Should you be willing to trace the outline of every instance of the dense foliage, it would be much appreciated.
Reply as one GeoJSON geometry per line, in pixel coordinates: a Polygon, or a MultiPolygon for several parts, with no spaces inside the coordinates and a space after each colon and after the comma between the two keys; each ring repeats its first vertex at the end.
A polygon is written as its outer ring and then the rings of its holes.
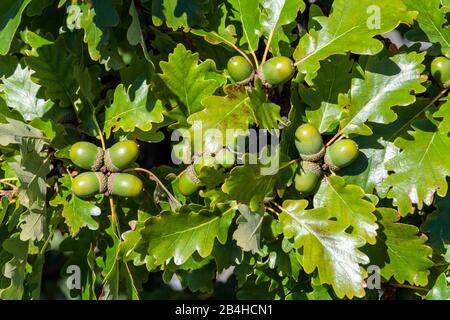
{"type": "Polygon", "coordinates": [[[0,299],[78,298],[87,299],[143,299],[169,297],[285,299],[450,299],[450,194],[448,190],[450,171],[450,0],[322,0],[316,1],[286,0],[0,0],[0,299]],[[167,284],[176,278],[186,291],[174,292],[167,284]],[[202,144],[188,138],[208,131],[202,144]],[[393,33],[404,39],[403,45],[394,41],[393,33]],[[77,141],[90,142],[73,147],[77,141]],[[309,130],[297,129],[305,123],[309,130]]]}

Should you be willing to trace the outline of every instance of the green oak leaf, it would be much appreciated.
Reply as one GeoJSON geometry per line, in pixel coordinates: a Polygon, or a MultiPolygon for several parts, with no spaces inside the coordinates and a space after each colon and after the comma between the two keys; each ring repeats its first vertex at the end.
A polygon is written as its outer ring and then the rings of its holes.
{"type": "Polygon", "coordinates": [[[43,239],[45,234],[44,235],[46,225],[46,221],[45,212],[42,212],[42,208],[35,206],[38,208],[31,208],[29,211],[22,215],[20,228],[21,228],[20,236],[20,240],[24,241],[31,240],[35,240],[39,241],[43,239]],[[38,212],[34,212],[35,209],[38,212]]]}
{"type": "Polygon", "coordinates": [[[75,238],[67,237],[60,243],[59,247],[61,251],[67,258],[64,268],[66,271],[69,266],[77,265],[82,271],[80,280],[81,288],[74,288],[65,294],[72,298],[76,297],[83,300],[93,300],[97,299],[95,285],[98,272],[98,268],[95,261],[96,257],[96,244],[93,238],[93,233],[83,228],[75,238]]]}
{"type": "Polygon", "coordinates": [[[306,8],[305,3],[301,0],[261,0],[262,9],[261,24],[263,28],[263,33],[266,38],[271,39],[270,49],[273,55],[276,56],[281,55],[280,42],[290,45],[291,41],[289,36],[285,31],[283,27],[292,24],[295,20],[299,12],[303,12],[306,8]]]}
{"type": "Polygon", "coordinates": [[[407,54],[398,54],[392,57],[387,57],[383,55],[368,58],[365,66],[364,77],[361,79],[357,78],[353,79],[352,86],[349,93],[349,103],[344,117],[341,121],[341,131],[346,135],[354,133],[362,135],[368,135],[372,134],[371,129],[364,124],[368,121],[374,123],[389,123],[394,122],[397,118],[396,114],[391,108],[394,106],[406,106],[415,102],[416,98],[412,93],[423,93],[425,90],[421,83],[425,80],[421,75],[424,69],[422,62],[424,58],[424,53],[419,54],[415,52],[407,54]]]}
{"type": "Polygon", "coordinates": [[[55,43],[54,42],[45,38],[38,34],[30,30],[27,29],[20,32],[21,39],[27,44],[31,47],[30,48],[25,50],[24,50],[27,56],[37,57],[39,55],[37,51],[40,48],[47,45],[51,45],[55,43]]]}
{"type": "Polygon", "coordinates": [[[305,111],[308,122],[312,124],[322,133],[329,133],[335,130],[344,114],[344,110],[338,102],[338,96],[348,92],[351,85],[353,61],[342,55],[335,55],[325,59],[321,62],[317,77],[313,80],[314,84],[307,88],[300,88],[299,94],[304,102],[309,106],[305,111]]]}
{"type": "Polygon", "coordinates": [[[255,120],[259,127],[263,129],[278,129],[279,127],[278,122],[283,122],[280,113],[280,106],[270,101],[265,92],[260,81],[258,81],[252,89],[248,91],[249,100],[249,104],[252,109],[255,120]]]}
{"type": "Polygon", "coordinates": [[[31,0],[2,0],[0,3],[0,55],[5,55],[8,53],[12,41],[16,31],[21,21],[22,15],[25,9],[31,2],[31,0]]]}
{"type": "Polygon", "coordinates": [[[144,56],[146,59],[146,61],[150,66],[152,74],[153,74],[155,68],[152,61],[150,56],[149,56],[145,41],[144,35],[143,35],[138,13],[135,4],[133,0],[130,5],[129,11],[129,15],[132,17],[132,21],[127,31],[127,40],[131,45],[135,45],[140,44],[143,51],[144,56]]]}
{"type": "Polygon", "coordinates": [[[439,249],[444,247],[445,243],[450,243],[450,195],[447,194],[447,196],[443,198],[437,198],[435,202],[435,206],[437,209],[433,212],[427,215],[425,222],[422,224],[421,229],[424,232],[430,233],[430,242],[432,246],[439,249]]]}
{"type": "Polygon", "coordinates": [[[294,248],[290,242],[287,249],[285,243],[289,242],[287,238],[283,238],[282,240],[278,240],[275,242],[267,244],[267,251],[268,255],[267,264],[269,268],[273,270],[277,270],[277,274],[280,276],[287,276],[291,277],[298,282],[301,269],[301,255],[295,250],[291,250],[294,248]]]}
{"type": "Polygon", "coordinates": [[[332,13],[327,17],[318,16],[314,18],[321,26],[321,30],[311,29],[308,34],[303,35],[295,52],[294,55],[299,72],[314,75],[320,67],[319,62],[330,56],[337,54],[343,54],[349,51],[356,54],[369,55],[373,55],[382,50],[383,44],[378,40],[374,39],[374,36],[388,32],[394,29],[401,23],[411,24],[416,15],[415,11],[408,11],[402,0],[378,0],[375,4],[373,0],[348,1],[350,0],[334,0],[332,7],[332,13]]]}
{"type": "Polygon", "coordinates": [[[396,121],[388,125],[382,124],[373,124],[371,127],[373,134],[370,136],[359,136],[354,139],[359,146],[360,154],[356,161],[351,165],[339,171],[339,174],[344,177],[347,183],[358,185],[363,188],[366,193],[372,193],[375,189],[382,192],[381,183],[389,176],[388,171],[385,167],[385,163],[397,155],[398,155],[400,150],[395,146],[393,142],[397,137],[407,135],[406,131],[409,127],[410,123],[419,118],[429,103],[428,98],[418,98],[416,102],[410,106],[394,108],[398,117],[396,121]]]}
{"type": "Polygon", "coordinates": [[[230,85],[225,88],[226,96],[206,96],[201,100],[204,109],[189,116],[188,123],[192,124],[194,131],[201,128],[197,126],[201,126],[202,130],[219,129],[225,139],[226,136],[226,131],[230,129],[247,131],[250,124],[254,122],[253,114],[249,106],[247,93],[241,86],[230,85]]]}
{"type": "Polygon", "coordinates": [[[36,144],[36,150],[41,151],[45,144],[49,142],[49,138],[45,137],[42,131],[32,126],[17,120],[9,118],[5,118],[6,123],[0,123],[0,145],[7,146],[13,144],[21,145],[24,139],[28,138],[34,140],[36,144]],[[41,145],[37,145],[38,141],[41,145]]]}
{"type": "Polygon", "coordinates": [[[97,25],[96,20],[97,13],[91,2],[84,3],[79,4],[81,5],[74,4],[67,6],[67,18],[66,23],[69,29],[69,30],[78,29],[84,29],[84,36],[83,40],[88,46],[89,55],[92,60],[97,61],[100,59],[101,55],[99,49],[100,42],[103,36],[103,32],[101,28],[97,25]]]}
{"type": "Polygon", "coordinates": [[[332,300],[332,298],[326,287],[320,284],[320,280],[318,277],[314,277],[311,281],[311,286],[313,289],[313,291],[307,293],[308,300],[332,300]]]}
{"type": "Polygon", "coordinates": [[[40,140],[37,140],[27,137],[22,139],[20,146],[20,156],[17,161],[10,164],[19,179],[21,186],[20,190],[23,197],[21,200],[23,205],[31,205],[36,202],[45,201],[46,190],[48,185],[46,181],[47,175],[50,171],[50,161],[47,157],[43,157],[40,153],[43,146],[40,140]]]}
{"type": "Polygon", "coordinates": [[[215,13],[210,19],[216,22],[216,23],[209,22],[211,23],[209,24],[215,27],[206,26],[201,29],[192,29],[191,31],[192,33],[203,37],[207,42],[215,45],[223,43],[229,46],[234,47],[237,40],[237,36],[235,28],[233,24],[227,24],[227,9],[225,4],[220,4],[215,13]]]}
{"type": "Polygon", "coordinates": [[[231,4],[233,11],[233,22],[237,22],[239,27],[242,29],[242,35],[240,39],[239,44],[242,48],[245,44],[250,52],[255,52],[258,48],[259,37],[261,36],[262,32],[261,19],[260,0],[231,0],[227,1],[231,4]]]}
{"type": "Polygon", "coordinates": [[[361,264],[369,264],[369,258],[357,249],[366,243],[363,239],[345,232],[346,227],[338,222],[331,220],[330,210],[323,208],[305,210],[308,204],[307,200],[286,200],[283,204],[283,209],[279,216],[280,227],[286,238],[294,239],[294,248],[303,248],[303,268],[308,275],[317,269],[321,284],[331,284],[338,298],[349,297],[361,297],[365,295],[363,284],[366,273],[361,264]]]}
{"type": "Polygon", "coordinates": [[[449,9],[440,8],[441,4],[441,0],[430,0],[426,1],[414,0],[403,0],[404,4],[410,9],[418,12],[417,21],[421,29],[427,36],[429,41],[433,43],[439,43],[442,49],[450,50],[450,29],[448,26],[446,19],[446,13],[449,9]]]}
{"type": "Polygon", "coordinates": [[[359,236],[373,245],[376,241],[377,230],[376,217],[373,213],[375,211],[375,207],[372,202],[364,199],[365,193],[361,187],[354,185],[348,185],[342,177],[336,176],[332,176],[324,178],[317,192],[314,197],[314,208],[327,208],[332,216],[336,217],[338,222],[353,228],[352,235],[359,236]]]}
{"type": "Polygon", "coordinates": [[[160,101],[155,98],[153,94],[149,89],[149,85],[144,81],[139,88],[135,92],[133,101],[130,97],[130,92],[121,84],[117,86],[114,92],[114,98],[111,106],[106,108],[105,115],[104,132],[107,138],[109,138],[111,131],[116,132],[121,129],[125,132],[132,132],[137,128],[145,132],[149,131],[153,128],[153,123],[161,123],[164,119],[163,113],[164,109],[160,101]]]}
{"type": "Polygon", "coordinates": [[[400,283],[408,282],[413,285],[425,286],[428,282],[428,276],[430,272],[428,269],[432,267],[433,263],[430,259],[432,253],[432,249],[426,245],[427,237],[424,235],[418,235],[419,229],[413,225],[410,225],[398,222],[400,217],[395,210],[387,208],[379,208],[378,211],[382,217],[380,223],[383,227],[382,232],[385,237],[384,245],[387,247],[387,254],[388,258],[386,263],[381,270],[381,274],[384,278],[388,279],[392,277],[400,283]]]}
{"type": "Polygon", "coordinates": [[[142,238],[148,242],[148,255],[155,259],[155,263],[159,265],[172,258],[175,264],[180,265],[187,261],[190,256],[196,252],[202,257],[206,257],[210,255],[216,238],[220,243],[224,244],[227,239],[228,229],[235,214],[235,208],[230,208],[223,212],[211,211],[195,206],[180,208],[180,213],[175,213],[167,211],[162,212],[159,216],[149,218],[145,223],[144,227],[141,231],[142,238]]]}
{"type": "Polygon", "coordinates": [[[42,117],[54,104],[49,100],[46,100],[39,96],[40,86],[32,81],[31,78],[33,74],[33,71],[27,67],[22,68],[21,64],[18,64],[13,74],[7,77],[3,77],[1,80],[0,89],[0,93],[9,107],[19,112],[23,116],[25,120],[31,120],[38,117],[42,117]]]}
{"type": "Polygon", "coordinates": [[[207,60],[198,65],[198,53],[194,54],[185,48],[182,44],[178,44],[173,53],[169,55],[168,62],[163,61],[159,64],[164,74],[160,74],[161,78],[171,93],[175,95],[177,99],[184,108],[184,113],[188,116],[203,109],[201,102],[204,97],[212,95],[220,85],[218,81],[211,78],[209,74],[216,71],[215,64],[212,60],[207,60]]]}
{"type": "Polygon", "coordinates": [[[434,117],[445,118],[439,123],[432,119],[428,120],[417,120],[411,125],[414,130],[409,132],[410,136],[409,138],[400,137],[395,140],[395,144],[401,151],[398,155],[388,161],[385,165],[386,169],[393,172],[385,179],[380,187],[381,195],[392,198],[401,215],[404,216],[413,211],[413,203],[421,210],[423,204],[431,205],[435,194],[444,197],[447,193],[448,188],[446,177],[450,176],[450,154],[441,150],[450,150],[450,137],[448,136],[449,128],[445,124],[450,115],[450,100],[446,104],[441,106],[440,110],[433,115],[434,117]]]}
{"type": "Polygon", "coordinates": [[[175,30],[184,27],[192,27],[205,25],[207,21],[204,16],[208,11],[208,0],[202,0],[192,1],[188,0],[156,0],[152,1],[151,0],[152,18],[154,25],[161,26],[165,22],[167,26],[175,30]]]}
{"type": "Polygon", "coordinates": [[[120,22],[120,18],[116,9],[115,0],[92,0],[93,6],[96,10],[96,15],[94,19],[98,27],[102,28],[111,27],[117,26],[120,22]]]}
{"type": "Polygon", "coordinates": [[[67,52],[61,40],[51,44],[42,46],[36,49],[37,56],[26,57],[25,61],[29,68],[33,70],[32,79],[38,84],[45,88],[45,97],[53,101],[60,100],[62,106],[69,106],[74,105],[77,86],[76,81],[73,75],[73,68],[74,62],[72,57],[67,52]]]}
{"type": "Polygon", "coordinates": [[[24,284],[27,271],[26,271],[28,255],[28,241],[21,241],[18,236],[18,234],[14,234],[4,241],[3,240],[2,246],[4,250],[13,256],[12,258],[3,265],[1,271],[4,277],[5,277],[11,280],[7,288],[0,287],[0,299],[5,300],[19,300],[23,297],[25,289],[24,284]]]}
{"type": "Polygon", "coordinates": [[[213,293],[214,289],[214,281],[213,281],[216,277],[216,269],[214,263],[209,263],[201,268],[192,270],[182,270],[177,273],[179,279],[183,287],[187,287],[193,292],[213,293]]]}
{"type": "Polygon", "coordinates": [[[20,182],[19,195],[20,202],[26,209],[20,216],[21,223],[20,227],[22,230],[20,234],[20,239],[24,241],[29,239],[33,240],[41,240],[44,236],[45,229],[46,209],[47,184],[46,180],[51,167],[49,159],[40,155],[43,145],[40,140],[35,140],[32,138],[27,137],[22,139],[20,147],[20,155],[15,162],[10,163],[11,168],[13,169],[20,182]]]}
{"type": "Polygon", "coordinates": [[[279,168],[273,168],[273,162],[277,161],[279,151],[277,150],[273,156],[274,157],[264,155],[254,164],[246,164],[234,167],[231,171],[229,176],[225,181],[221,189],[233,199],[234,199],[240,203],[247,204],[252,211],[257,211],[263,207],[264,198],[274,195],[275,187],[280,174],[279,168]]]}
{"type": "Polygon", "coordinates": [[[104,276],[102,291],[99,297],[99,300],[119,300],[119,291],[120,271],[122,262],[119,258],[120,240],[117,235],[113,222],[111,217],[109,226],[106,231],[107,235],[108,235],[110,240],[105,250],[105,258],[101,261],[97,260],[97,264],[101,267],[102,271],[102,275],[104,276]]]}
{"type": "Polygon", "coordinates": [[[260,249],[261,230],[263,219],[264,212],[260,211],[252,212],[247,205],[238,205],[238,209],[241,214],[236,220],[237,228],[233,234],[233,239],[235,239],[238,246],[244,251],[250,251],[253,253],[260,253],[261,247],[260,249]]]}
{"type": "Polygon", "coordinates": [[[93,217],[101,215],[101,209],[92,203],[92,202],[84,200],[75,196],[71,190],[72,179],[68,174],[64,174],[59,180],[61,187],[59,194],[54,199],[50,201],[50,205],[55,206],[63,205],[62,213],[61,213],[65,220],[65,222],[69,229],[71,236],[74,237],[79,233],[81,228],[87,227],[91,230],[98,230],[98,222],[93,217]]]}
{"type": "Polygon", "coordinates": [[[450,300],[450,278],[448,281],[445,273],[441,273],[437,279],[434,285],[431,289],[427,294],[425,298],[425,299],[430,300],[450,300]]]}

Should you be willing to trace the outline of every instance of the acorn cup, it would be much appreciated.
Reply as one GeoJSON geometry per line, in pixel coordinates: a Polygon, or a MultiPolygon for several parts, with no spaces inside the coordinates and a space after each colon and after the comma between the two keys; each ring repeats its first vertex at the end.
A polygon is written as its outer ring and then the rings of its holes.
{"type": "Polygon", "coordinates": [[[185,196],[189,196],[196,192],[200,187],[201,183],[198,177],[194,167],[195,166],[191,165],[186,168],[186,170],[180,175],[179,179],[178,184],[179,191],[185,196]]]}
{"type": "Polygon", "coordinates": [[[358,158],[359,154],[359,149],[357,143],[350,139],[343,139],[334,143],[327,148],[324,159],[326,165],[333,171],[337,171],[351,164],[358,158]]]}
{"type": "Polygon", "coordinates": [[[78,175],[73,179],[72,184],[72,190],[75,195],[82,198],[91,197],[97,194],[101,194],[107,191],[107,177],[103,173],[99,172],[85,172],[78,175]]]}
{"type": "Polygon", "coordinates": [[[298,127],[295,133],[295,145],[302,159],[306,161],[318,161],[324,156],[325,152],[325,148],[322,137],[319,131],[311,124],[305,123],[298,127]]]}
{"type": "Polygon", "coordinates": [[[125,169],[127,169],[130,165],[136,161],[139,155],[139,147],[135,141],[131,140],[125,140],[116,143],[111,147],[106,150],[104,157],[104,161],[106,169],[111,172],[116,173],[120,172],[125,169]]]}
{"type": "Polygon", "coordinates": [[[218,169],[219,165],[215,158],[209,155],[204,155],[196,159],[194,163],[186,168],[186,169],[179,177],[179,182],[178,186],[181,193],[185,196],[190,196],[200,188],[202,184],[198,176],[200,173],[202,168],[206,166],[213,168],[218,169]]]}
{"type": "Polygon", "coordinates": [[[287,57],[281,56],[277,56],[279,57],[274,57],[264,62],[260,67],[258,71],[258,75],[262,81],[265,85],[276,86],[284,84],[290,80],[293,76],[295,72],[295,68],[293,63],[291,59],[287,57]]]}
{"type": "Polygon", "coordinates": [[[111,195],[123,197],[136,197],[141,193],[143,188],[143,184],[141,180],[137,177],[131,174],[123,173],[113,173],[108,177],[107,186],[107,190],[110,196],[111,195]]]}
{"type": "Polygon", "coordinates": [[[295,189],[303,194],[308,195],[312,193],[316,188],[319,181],[322,176],[322,172],[321,167],[317,164],[312,162],[306,161],[301,161],[301,167],[296,174],[294,178],[294,185],[295,189]]]}
{"type": "Polygon", "coordinates": [[[81,141],[72,145],[69,152],[70,158],[73,163],[78,167],[84,169],[94,171],[98,171],[102,167],[104,159],[104,151],[99,147],[89,142],[81,141]]]}

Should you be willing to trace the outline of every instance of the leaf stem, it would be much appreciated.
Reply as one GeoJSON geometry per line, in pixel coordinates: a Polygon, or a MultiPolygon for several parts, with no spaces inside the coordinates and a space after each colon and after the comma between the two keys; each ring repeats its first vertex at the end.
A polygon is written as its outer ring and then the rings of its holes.
{"type": "Polygon", "coordinates": [[[252,55],[255,62],[256,69],[260,68],[259,67],[259,65],[258,60],[254,51],[252,51],[251,54],[252,55]]]}
{"type": "Polygon", "coordinates": [[[20,180],[16,177],[12,177],[14,178],[6,178],[0,179],[0,182],[9,181],[16,181],[20,180]]]}
{"type": "Polygon", "coordinates": [[[404,288],[418,290],[425,291],[429,291],[429,289],[421,287],[414,286],[412,285],[403,284],[399,284],[395,283],[397,284],[389,284],[393,287],[400,288],[404,288]]]}
{"type": "Polygon", "coordinates": [[[344,137],[343,134],[344,129],[341,129],[333,138],[329,140],[326,144],[327,147],[337,140],[339,140],[343,138],[344,137]]]}
{"type": "Polygon", "coordinates": [[[112,222],[114,225],[113,224],[113,228],[116,232],[116,236],[117,235],[119,239],[121,239],[120,234],[120,228],[116,210],[114,200],[112,196],[110,196],[109,199],[109,203],[111,212],[112,222]]]}
{"type": "Polygon", "coordinates": [[[272,208],[270,207],[266,207],[265,209],[271,212],[276,214],[277,217],[279,214],[279,212],[278,212],[272,208]]]}
{"type": "Polygon", "coordinates": [[[9,179],[5,180],[1,179],[3,180],[0,180],[0,184],[3,184],[10,187],[14,190],[17,190],[17,186],[8,182],[5,182],[9,179]]]}
{"type": "Polygon", "coordinates": [[[275,28],[273,28],[269,36],[265,49],[262,59],[261,64],[262,64],[266,61],[269,49],[272,41],[275,28]]]}
{"type": "Polygon", "coordinates": [[[169,198],[173,201],[179,206],[181,206],[181,204],[171,193],[165,186],[158,178],[155,174],[148,170],[143,168],[137,167],[139,168],[132,168],[124,170],[124,172],[137,171],[139,171],[147,173],[149,175],[149,179],[155,182],[162,188],[169,198]]]}
{"type": "Polygon", "coordinates": [[[49,234],[45,242],[39,252],[39,255],[44,255],[47,248],[50,242],[50,240],[53,234],[53,232],[49,234]]]}

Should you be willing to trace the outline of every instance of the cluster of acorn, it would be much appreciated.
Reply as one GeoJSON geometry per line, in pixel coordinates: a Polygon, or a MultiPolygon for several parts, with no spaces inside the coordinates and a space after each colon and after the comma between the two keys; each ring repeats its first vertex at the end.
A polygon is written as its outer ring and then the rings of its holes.
{"type": "Polygon", "coordinates": [[[223,148],[213,155],[203,155],[197,158],[192,165],[189,165],[186,170],[181,173],[178,179],[178,186],[180,193],[185,196],[189,196],[191,195],[202,187],[202,183],[198,177],[200,175],[202,167],[210,167],[216,169],[220,166],[225,169],[229,169],[233,167],[235,163],[235,154],[227,148],[223,148]]]}
{"type": "Polygon", "coordinates": [[[255,71],[253,66],[243,56],[235,56],[230,58],[227,64],[228,73],[235,82],[239,84],[247,84],[253,80],[256,74],[262,81],[265,85],[276,86],[283,84],[290,80],[294,74],[295,68],[292,60],[285,56],[274,57],[264,62],[256,72],[255,71]]]}
{"type": "Polygon", "coordinates": [[[308,195],[315,191],[319,181],[323,174],[322,169],[327,168],[333,171],[337,171],[351,164],[358,158],[359,152],[358,146],[352,139],[342,139],[332,144],[328,147],[325,147],[321,134],[312,124],[306,123],[298,127],[295,133],[295,144],[302,160],[298,171],[295,176],[294,181],[295,189],[303,194],[308,195]]]}
{"type": "Polygon", "coordinates": [[[119,141],[105,151],[101,148],[89,142],[78,142],[72,145],[70,151],[70,159],[77,167],[92,171],[82,173],[76,176],[72,182],[72,190],[75,195],[79,197],[90,197],[99,194],[112,195],[126,197],[133,197],[139,195],[143,188],[143,183],[139,178],[131,174],[120,172],[127,168],[136,161],[139,155],[139,149],[137,143],[131,140],[119,141]]]}

